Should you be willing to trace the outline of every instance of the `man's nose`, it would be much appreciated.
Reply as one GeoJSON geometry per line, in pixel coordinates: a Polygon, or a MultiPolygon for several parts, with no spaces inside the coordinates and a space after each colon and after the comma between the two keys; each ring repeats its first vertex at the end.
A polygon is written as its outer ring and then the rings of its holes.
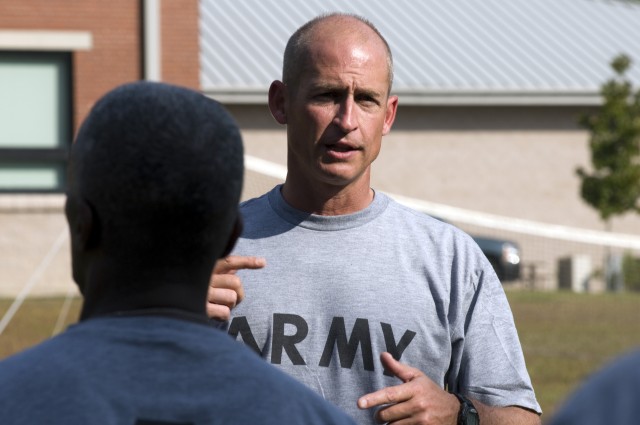
{"type": "Polygon", "coordinates": [[[346,133],[353,131],[357,128],[357,124],[356,107],[354,99],[350,96],[346,96],[340,103],[334,122],[346,133]]]}

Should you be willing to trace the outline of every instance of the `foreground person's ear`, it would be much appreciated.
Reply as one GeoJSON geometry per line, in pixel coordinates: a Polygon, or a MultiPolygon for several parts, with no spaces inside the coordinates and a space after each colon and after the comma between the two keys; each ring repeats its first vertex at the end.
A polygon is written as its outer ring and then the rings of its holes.
{"type": "Polygon", "coordinates": [[[224,251],[220,258],[223,258],[229,255],[233,249],[238,239],[242,233],[243,229],[243,222],[239,212],[234,223],[234,226],[224,251]]]}
{"type": "Polygon", "coordinates": [[[268,104],[271,114],[278,123],[283,125],[287,123],[285,103],[287,86],[282,82],[277,80],[271,83],[268,94],[268,104]]]}
{"type": "Polygon", "coordinates": [[[65,210],[67,217],[72,238],[75,241],[77,249],[84,251],[90,250],[98,245],[100,239],[98,225],[98,219],[90,205],[87,201],[79,197],[73,196],[68,196],[66,201],[65,210]]]}

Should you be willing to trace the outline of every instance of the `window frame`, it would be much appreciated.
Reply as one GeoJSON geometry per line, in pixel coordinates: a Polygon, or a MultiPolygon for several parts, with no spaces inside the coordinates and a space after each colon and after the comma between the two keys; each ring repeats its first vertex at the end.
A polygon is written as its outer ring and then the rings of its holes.
{"type": "Polygon", "coordinates": [[[68,160],[69,151],[72,145],[75,126],[74,81],[74,53],[80,51],[89,51],[93,49],[93,37],[91,31],[61,30],[0,30],[0,52],[24,54],[26,56],[62,55],[65,63],[66,70],[65,74],[67,91],[66,108],[68,108],[66,122],[68,133],[62,146],[49,148],[33,147],[0,147],[0,157],[4,163],[11,164],[38,165],[42,164],[53,165],[57,164],[61,166],[61,176],[59,186],[54,188],[0,188],[0,195],[27,194],[62,194],[66,189],[66,167],[68,160]]]}
{"type": "Polygon", "coordinates": [[[72,52],[60,51],[21,51],[0,49],[0,55],[6,53],[10,55],[23,56],[27,58],[39,58],[56,57],[64,63],[64,73],[62,77],[67,90],[65,102],[66,114],[66,119],[64,119],[65,114],[61,114],[65,122],[60,124],[65,127],[67,135],[66,140],[62,140],[62,145],[58,147],[47,148],[41,147],[0,147],[0,162],[11,165],[24,166],[34,165],[53,166],[58,165],[63,169],[58,186],[52,188],[42,187],[26,188],[18,187],[12,188],[0,187],[0,193],[64,193],[66,186],[66,167],[70,148],[72,144],[74,123],[73,113],[74,109],[73,100],[73,63],[72,52]]]}

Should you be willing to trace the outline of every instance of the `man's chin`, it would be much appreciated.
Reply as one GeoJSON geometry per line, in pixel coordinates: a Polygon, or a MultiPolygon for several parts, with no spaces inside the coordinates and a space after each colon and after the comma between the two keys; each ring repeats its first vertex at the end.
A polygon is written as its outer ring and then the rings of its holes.
{"type": "Polygon", "coordinates": [[[322,180],[326,183],[335,185],[340,186],[344,186],[349,184],[355,180],[355,173],[349,167],[341,166],[335,166],[335,164],[328,165],[330,166],[324,165],[320,171],[322,176],[322,180]]]}
{"type": "Polygon", "coordinates": [[[321,171],[323,183],[341,188],[348,186],[358,181],[363,177],[363,173],[358,173],[350,167],[323,167],[321,171]]]}

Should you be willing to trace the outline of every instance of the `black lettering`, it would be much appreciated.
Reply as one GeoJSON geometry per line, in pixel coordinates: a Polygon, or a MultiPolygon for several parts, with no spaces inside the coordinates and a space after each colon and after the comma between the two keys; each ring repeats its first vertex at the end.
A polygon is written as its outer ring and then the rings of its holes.
{"type": "MultiPolygon", "coordinates": [[[[405,331],[398,344],[396,344],[393,332],[392,325],[385,323],[381,323],[382,330],[384,335],[386,349],[395,359],[399,361],[404,351],[413,339],[417,333],[409,330],[405,331]]],[[[393,376],[393,374],[385,369],[384,374],[388,376],[393,376]]]]}
{"type": "Polygon", "coordinates": [[[295,346],[295,344],[300,342],[305,339],[308,333],[308,326],[305,320],[301,316],[290,314],[282,314],[274,313],[273,318],[273,335],[271,364],[281,364],[283,348],[294,365],[305,365],[306,363],[295,346]],[[292,335],[285,335],[285,326],[287,323],[296,327],[296,332],[292,335]]]}
{"type": "Polygon", "coordinates": [[[239,317],[234,317],[230,325],[228,330],[228,334],[234,338],[237,339],[238,334],[240,334],[244,343],[261,356],[261,351],[252,333],[251,329],[249,325],[246,317],[241,316],[239,317]]]}
{"type": "Polygon", "coordinates": [[[360,318],[355,321],[351,336],[347,342],[347,340],[344,317],[335,317],[332,322],[327,340],[319,365],[323,367],[328,367],[330,363],[333,352],[333,346],[337,347],[341,368],[351,368],[357,352],[358,346],[360,346],[365,371],[374,371],[374,366],[370,333],[368,320],[360,318]]]}

